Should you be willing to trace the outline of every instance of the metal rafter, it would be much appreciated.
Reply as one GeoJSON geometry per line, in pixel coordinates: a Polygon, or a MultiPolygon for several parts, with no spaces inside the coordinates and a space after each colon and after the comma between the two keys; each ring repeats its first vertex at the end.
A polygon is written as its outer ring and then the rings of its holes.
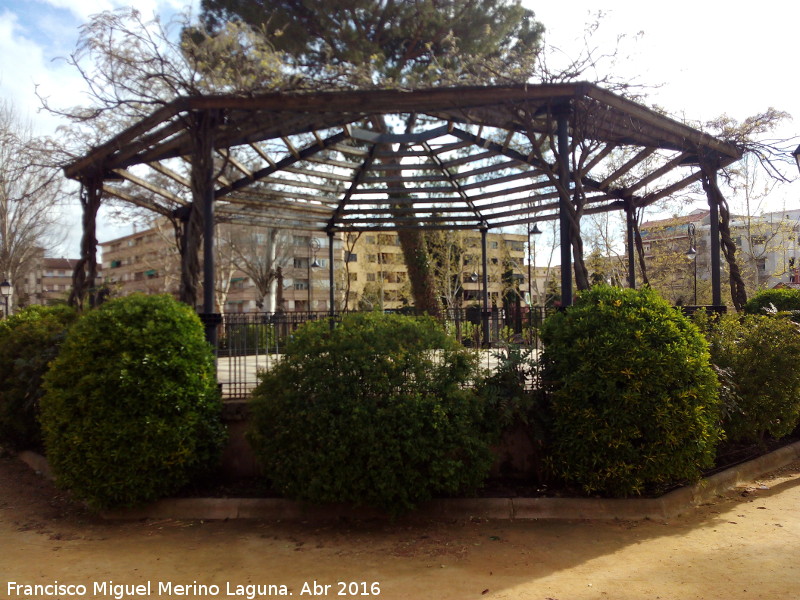
{"type": "MultiPolygon", "coordinates": [[[[189,179],[170,168],[168,160],[190,156],[192,149],[189,127],[203,111],[220,111],[225,117],[216,125],[214,150],[232,167],[218,179],[217,200],[222,218],[233,220],[238,209],[244,219],[300,223],[310,228],[386,228],[394,217],[400,227],[470,227],[491,227],[556,218],[558,210],[552,183],[556,166],[540,159],[530,146],[553,137],[555,124],[554,106],[570,106],[570,149],[589,142],[600,147],[584,158],[588,159],[579,176],[591,211],[618,209],[620,199],[629,198],[639,207],[679,191],[702,177],[691,157],[701,156],[724,166],[740,158],[739,148],[588,83],[550,85],[449,88],[410,91],[382,90],[315,93],[272,93],[249,97],[211,96],[177,99],[64,168],[67,175],[80,180],[93,177],[122,178],[151,196],[173,204],[184,201],[171,191],[130,171],[133,166],[141,163],[188,189],[189,179]],[[412,113],[440,120],[424,132],[397,134],[367,128],[376,119],[389,123],[392,114],[399,120],[412,113]],[[609,168],[614,151],[627,152],[625,160],[609,168]],[[264,168],[250,167],[250,157],[263,161],[264,168]],[[233,153],[240,147],[247,151],[248,161],[233,153]],[[395,192],[409,197],[390,198],[395,192]]],[[[139,205],[148,203],[126,189],[107,185],[107,191],[139,205]]]]}

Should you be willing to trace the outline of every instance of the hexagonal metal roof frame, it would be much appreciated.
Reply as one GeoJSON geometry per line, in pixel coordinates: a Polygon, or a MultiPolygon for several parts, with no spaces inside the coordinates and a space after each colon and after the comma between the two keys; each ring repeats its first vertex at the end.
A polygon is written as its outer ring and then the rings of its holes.
{"type": "Polygon", "coordinates": [[[555,140],[559,115],[567,115],[570,144],[569,181],[585,195],[585,213],[647,206],[702,179],[701,160],[719,169],[741,158],[741,149],[590,83],[551,84],[424,89],[410,91],[380,90],[303,93],[272,93],[248,96],[179,97],[65,167],[66,176],[80,180],[102,177],[104,193],[167,215],[191,203],[191,165],[196,146],[195,117],[201,115],[215,119],[211,141],[215,155],[214,194],[216,220],[331,232],[406,228],[485,229],[550,220],[559,216],[559,151],[555,140]]]}

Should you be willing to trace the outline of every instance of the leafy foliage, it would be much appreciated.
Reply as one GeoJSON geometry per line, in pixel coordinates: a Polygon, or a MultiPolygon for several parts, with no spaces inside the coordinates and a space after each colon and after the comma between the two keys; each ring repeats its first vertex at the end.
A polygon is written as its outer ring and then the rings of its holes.
{"type": "Polygon", "coordinates": [[[41,382],[50,362],[56,357],[59,347],[65,336],[67,328],[76,318],[76,311],[64,305],[44,306],[33,305],[20,311],[0,322],[0,444],[17,449],[42,450],[41,432],[38,420],[40,399],[43,393],[41,382]]]}
{"type": "Polygon", "coordinates": [[[494,354],[498,366],[480,381],[477,389],[487,404],[487,418],[497,424],[489,429],[499,432],[517,422],[532,426],[537,416],[533,411],[537,404],[538,394],[528,382],[537,375],[538,364],[533,355],[533,350],[515,344],[502,343],[494,354]]]}
{"type": "Polygon", "coordinates": [[[599,286],[580,294],[573,307],[548,319],[543,326],[543,373],[548,392],[548,417],[551,421],[551,467],[555,475],[581,487],[584,492],[626,496],[660,488],[677,481],[695,479],[713,459],[715,447],[720,437],[717,381],[709,362],[708,344],[695,326],[648,287],[640,291],[599,286]]]}
{"type": "Polygon", "coordinates": [[[530,74],[530,61],[538,53],[543,27],[519,0],[429,0],[413,2],[394,2],[382,0],[357,0],[353,2],[334,2],[323,0],[254,2],[250,0],[202,0],[202,17],[213,32],[231,21],[243,21],[253,27],[264,30],[267,38],[279,52],[285,53],[292,69],[320,82],[329,80],[337,73],[351,84],[360,87],[372,87],[376,84],[392,87],[463,82],[477,76],[484,84],[496,77],[516,73],[517,80],[525,80],[530,74]]]}
{"type": "Polygon", "coordinates": [[[790,289],[766,289],[760,291],[751,297],[744,306],[745,313],[763,315],[775,310],[779,312],[788,312],[792,313],[792,319],[796,321],[800,321],[800,290],[790,289]]]}
{"type": "Polygon", "coordinates": [[[126,506],[155,499],[174,492],[216,464],[224,435],[212,353],[203,336],[203,326],[191,309],[168,296],[134,295],[110,301],[85,315],[72,328],[45,378],[41,420],[47,456],[59,482],[95,507],[126,506]]]}
{"type": "Polygon", "coordinates": [[[299,329],[286,348],[286,357],[263,377],[253,394],[251,441],[272,485],[289,497],[316,502],[341,502],[372,505],[398,514],[438,494],[455,494],[476,488],[484,480],[492,461],[481,425],[483,411],[476,393],[462,386],[475,372],[474,356],[464,349],[432,319],[374,313],[344,315],[342,324],[332,330],[328,321],[310,322],[299,329]]]}
{"type": "Polygon", "coordinates": [[[729,441],[762,441],[766,434],[779,438],[791,433],[800,418],[800,326],[786,318],[753,315],[725,315],[708,332],[713,363],[730,373],[730,377],[735,383],[735,403],[726,410],[723,426],[729,441]]]}

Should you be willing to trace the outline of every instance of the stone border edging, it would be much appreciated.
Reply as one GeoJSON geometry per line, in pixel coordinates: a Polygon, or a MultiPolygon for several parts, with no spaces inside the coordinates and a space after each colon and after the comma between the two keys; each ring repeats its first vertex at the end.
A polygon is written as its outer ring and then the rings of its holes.
{"type": "MultiPolygon", "coordinates": [[[[713,475],[692,486],[677,489],[657,498],[601,499],[597,498],[463,498],[434,500],[421,506],[409,516],[413,519],[452,519],[477,518],[506,520],[523,519],[585,519],[614,520],[668,519],[680,515],[693,507],[711,500],[724,491],[786,465],[800,458],[800,442],[795,442],[770,453],[713,475]]],[[[344,518],[355,519],[386,518],[386,514],[375,509],[350,507],[345,505],[311,505],[280,498],[168,498],[138,508],[106,510],[100,513],[103,518],[112,520],[155,519],[197,519],[201,520],[254,519],[300,521],[330,521],[344,518]]],[[[31,467],[49,477],[50,471],[45,458],[32,452],[22,452],[18,457],[31,467]]]]}

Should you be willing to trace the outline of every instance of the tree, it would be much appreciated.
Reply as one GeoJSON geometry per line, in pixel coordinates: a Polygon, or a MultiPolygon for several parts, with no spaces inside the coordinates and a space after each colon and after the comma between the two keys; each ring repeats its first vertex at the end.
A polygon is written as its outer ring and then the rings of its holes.
{"type": "MultiPolygon", "coordinates": [[[[72,125],[63,132],[62,164],[66,164],[121,130],[180,96],[194,96],[206,93],[248,93],[256,91],[297,89],[303,87],[303,80],[295,74],[287,78],[281,56],[259,34],[243,24],[233,24],[217,30],[213,36],[183,20],[176,22],[182,35],[176,40],[169,26],[165,26],[157,19],[146,22],[134,8],[97,14],[81,28],[76,50],[66,61],[78,71],[87,86],[88,105],[70,108],[57,108],[46,98],[40,98],[46,110],[68,119],[72,125]]],[[[190,202],[177,196],[162,203],[142,195],[123,197],[125,201],[153,210],[172,220],[178,238],[182,264],[180,290],[181,300],[195,306],[200,271],[199,250],[203,236],[203,213],[201,209],[205,183],[199,175],[205,166],[199,158],[207,155],[208,129],[214,125],[206,122],[191,122],[195,145],[194,169],[188,174],[180,163],[165,176],[182,182],[184,194],[191,189],[190,202]]],[[[87,287],[97,273],[95,227],[96,216],[103,196],[102,173],[82,181],[83,237],[80,260],[74,274],[73,300],[80,304],[88,293],[87,287]]],[[[223,158],[219,160],[214,167],[225,168],[223,158]]],[[[190,114],[185,118],[197,121],[197,115],[190,114]]]]}
{"type": "Polygon", "coordinates": [[[480,252],[469,244],[465,232],[458,231],[431,231],[426,236],[426,242],[428,251],[433,260],[433,267],[434,279],[438,295],[448,310],[461,308],[464,294],[463,279],[469,265],[480,265],[480,252]]]}
{"type": "MultiPolygon", "coordinates": [[[[417,2],[398,2],[391,0],[356,0],[347,2],[324,0],[282,0],[275,2],[243,0],[202,0],[202,18],[210,31],[222,31],[231,21],[244,22],[263,31],[271,44],[284,54],[292,71],[325,84],[349,87],[396,87],[410,88],[445,84],[486,83],[502,81],[527,81],[533,69],[533,61],[539,52],[543,26],[535,20],[533,12],[523,7],[519,0],[421,0],[417,2]]],[[[417,309],[436,315],[440,313],[439,299],[435,293],[435,266],[420,230],[406,229],[398,232],[417,309]]],[[[414,115],[405,122],[405,133],[411,132],[419,123],[414,115]]],[[[372,120],[374,125],[385,132],[392,128],[385,120],[372,120]]],[[[391,194],[390,199],[403,200],[404,194],[391,194]]],[[[394,159],[390,156],[384,160],[391,163],[394,159]]]]}
{"type": "Polygon", "coordinates": [[[289,266],[291,251],[287,234],[273,227],[258,227],[226,226],[229,232],[226,236],[226,241],[230,246],[233,264],[253,281],[258,293],[256,304],[258,308],[267,312],[273,312],[278,309],[278,286],[280,273],[289,266]]]}
{"type": "Polygon", "coordinates": [[[230,22],[243,22],[264,32],[271,45],[285,56],[291,69],[317,80],[339,79],[341,85],[361,87],[417,87],[436,84],[483,81],[488,79],[529,77],[531,60],[538,54],[544,28],[519,0],[422,0],[414,2],[399,2],[392,0],[277,0],[203,0],[201,18],[211,32],[224,31],[230,22]]]}
{"type": "Polygon", "coordinates": [[[30,124],[22,120],[10,104],[4,101],[0,106],[0,276],[12,283],[17,300],[23,288],[23,278],[32,270],[37,259],[56,247],[59,241],[58,213],[54,208],[63,197],[62,179],[58,170],[52,166],[52,159],[46,142],[33,136],[30,124]]]}

